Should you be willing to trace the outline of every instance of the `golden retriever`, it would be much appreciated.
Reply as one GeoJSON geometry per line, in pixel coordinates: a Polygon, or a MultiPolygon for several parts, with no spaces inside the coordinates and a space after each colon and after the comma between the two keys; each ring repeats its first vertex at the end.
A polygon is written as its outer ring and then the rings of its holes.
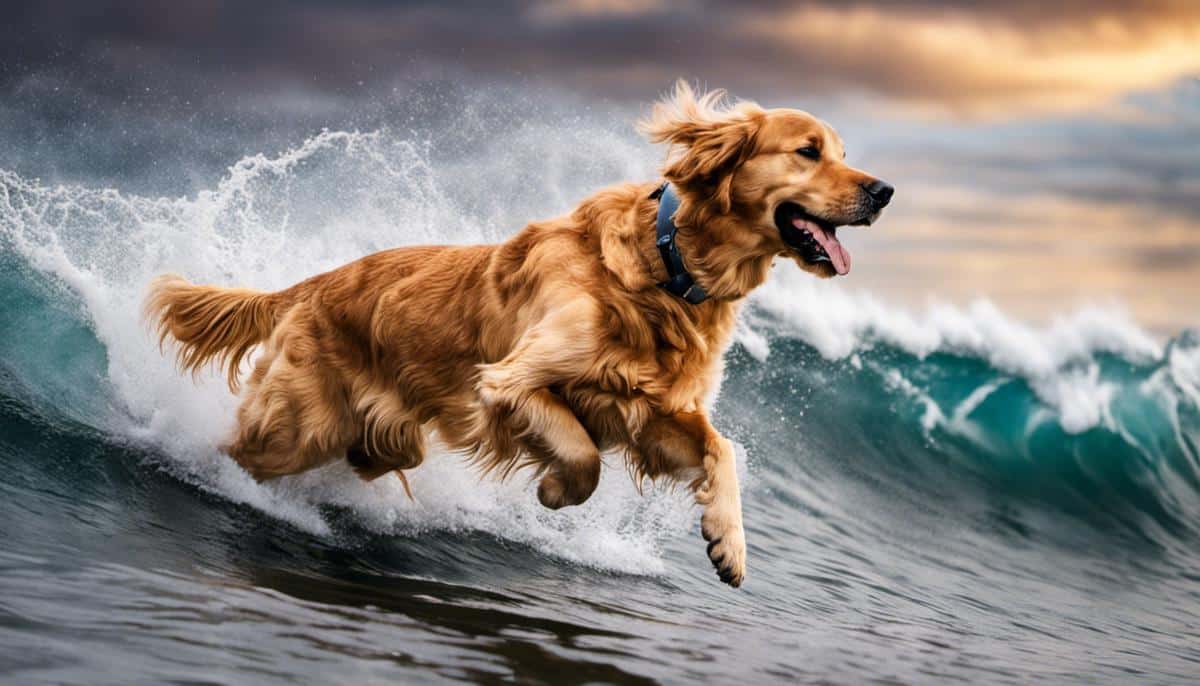
{"type": "Polygon", "coordinates": [[[872,223],[893,194],[890,185],[845,164],[843,145],[833,128],[803,111],[764,108],[748,101],[726,106],[719,91],[699,96],[682,81],[640,126],[652,141],[670,144],[663,174],[680,204],[673,218],[679,255],[707,299],[694,304],[660,287],[669,273],[655,240],[659,183],[624,184],[599,191],[563,217],[531,224],[501,245],[408,247],[383,251],[275,293],[191,284],[176,275],[160,276],[150,287],[145,309],[163,341],[176,341],[180,367],[194,373],[212,360],[224,368],[232,391],[237,392],[243,357],[261,344],[238,411],[236,432],[224,450],[258,480],[292,474],[345,458],[365,480],[397,472],[421,465],[430,432],[450,448],[470,455],[485,471],[532,467],[540,481],[536,495],[547,508],[583,504],[597,487],[603,450],[620,450],[637,482],[662,477],[686,481],[703,507],[701,529],[720,579],[736,587],[744,580],[746,550],[733,448],[713,427],[705,406],[719,378],[739,305],[766,278],[773,259],[784,254],[820,278],[848,272],[851,258],[835,236],[838,225],[872,223]]]}

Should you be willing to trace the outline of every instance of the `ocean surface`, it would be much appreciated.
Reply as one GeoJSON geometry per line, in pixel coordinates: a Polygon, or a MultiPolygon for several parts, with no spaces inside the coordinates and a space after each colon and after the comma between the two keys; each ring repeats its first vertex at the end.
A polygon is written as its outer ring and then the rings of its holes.
{"type": "Polygon", "coordinates": [[[618,460],[610,457],[598,491],[585,505],[557,512],[542,509],[523,474],[502,483],[482,480],[455,455],[435,451],[410,475],[415,501],[391,477],[363,484],[343,464],[260,486],[218,452],[237,403],[215,373],[193,381],[175,372],[138,317],[145,284],[160,271],[178,271],[197,281],[273,289],[392,245],[500,241],[531,219],[553,216],[607,182],[652,178],[657,153],[632,138],[582,120],[548,119],[485,136],[486,127],[460,122],[471,145],[395,126],[369,131],[325,131],[266,149],[246,149],[212,174],[202,164],[185,191],[160,193],[144,169],[137,183],[120,184],[120,170],[63,184],[0,168],[0,681],[7,683],[738,683],[1195,683],[1200,677],[1200,334],[1151,335],[1118,309],[1076,309],[1034,326],[985,301],[906,310],[841,283],[817,282],[784,263],[746,306],[714,410],[715,422],[738,446],[749,551],[748,580],[738,591],[720,584],[705,556],[697,509],[683,490],[657,485],[640,495],[618,460]]]}

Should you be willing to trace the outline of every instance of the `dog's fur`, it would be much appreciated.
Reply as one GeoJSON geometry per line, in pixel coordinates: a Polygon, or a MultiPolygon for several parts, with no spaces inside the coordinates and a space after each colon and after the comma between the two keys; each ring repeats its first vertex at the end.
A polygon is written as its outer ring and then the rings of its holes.
{"type": "MultiPolygon", "coordinates": [[[[772,215],[781,202],[793,202],[833,223],[865,223],[874,218],[860,187],[874,179],[843,164],[842,142],[828,125],[800,111],[763,109],[750,102],[723,108],[718,92],[699,97],[682,82],[642,125],[651,140],[672,145],[664,173],[680,194],[678,242],[687,266],[711,299],[692,306],[656,286],[667,277],[655,245],[656,183],[619,185],[587,198],[568,216],[531,224],[502,245],[413,247],[383,251],[275,293],[190,284],[178,276],[162,276],[151,285],[145,309],[161,338],[177,341],[179,366],[194,373],[213,360],[222,366],[235,393],[243,358],[261,344],[226,451],[258,480],[293,474],[345,457],[365,480],[420,466],[430,430],[451,448],[468,453],[488,472],[532,466],[540,478],[538,498],[551,509],[585,502],[598,484],[603,449],[622,451],[636,479],[664,477],[687,481],[704,507],[701,527],[721,579],[738,587],[745,573],[745,545],[733,449],[710,423],[705,404],[718,379],[740,301],[764,280],[776,255],[797,256],[782,240],[772,215]],[[818,161],[795,154],[806,146],[820,149],[818,161]]],[[[796,261],[819,277],[833,274],[828,264],[796,261]]]]}

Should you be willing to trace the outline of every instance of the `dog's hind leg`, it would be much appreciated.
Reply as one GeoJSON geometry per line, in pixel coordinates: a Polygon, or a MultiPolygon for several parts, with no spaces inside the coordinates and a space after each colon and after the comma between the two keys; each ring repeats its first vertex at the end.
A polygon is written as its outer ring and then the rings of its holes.
{"type": "MultiPolygon", "coordinates": [[[[356,442],[347,449],[347,460],[355,471],[363,480],[370,481],[383,476],[390,472],[414,468],[422,463],[424,455],[423,441],[415,437],[406,447],[391,447],[382,450],[363,441],[356,442]]],[[[414,433],[420,434],[419,426],[414,433]]]]}
{"type": "Polygon", "coordinates": [[[344,455],[356,434],[345,399],[344,387],[336,376],[325,371],[320,362],[315,342],[305,329],[305,312],[299,312],[289,316],[256,363],[238,411],[238,424],[234,437],[223,449],[256,479],[261,480],[297,473],[325,464],[344,455]]]}
{"type": "Polygon", "coordinates": [[[508,419],[525,435],[525,441],[543,449],[526,450],[544,471],[538,490],[539,502],[552,509],[583,503],[592,495],[598,483],[602,465],[598,448],[569,406],[550,388],[580,373],[592,356],[595,337],[591,323],[595,315],[592,303],[577,301],[554,312],[527,333],[509,355],[497,363],[482,366],[477,390],[484,407],[493,413],[492,421],[508,419]]]}
{"type": "Polygon", "coordinates": [[[417,467],[423,462],[425,449],[425,436],[421,425],[404,407],[394,394],[382,393],[369,393],[359,403],[364,425],[361,438],[347,449],[347,460],[362,479],[371,481],[395,470],[411,499],[411,493],[403,470],[417,467]]]}

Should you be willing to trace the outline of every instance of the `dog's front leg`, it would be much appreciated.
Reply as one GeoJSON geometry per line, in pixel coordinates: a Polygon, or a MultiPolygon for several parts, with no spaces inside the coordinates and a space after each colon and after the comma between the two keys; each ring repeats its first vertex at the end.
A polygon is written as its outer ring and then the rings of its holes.
{"type": "Polygon", "coordinates": [[[586,370],[595,350],[594,307],[587,299],[579,299],[553,311],[524,335],[508,356],[496,363],[481,366],[478,391],[484,406],[512,415],[517,423],[536,443],[548,450],[546,472],[539,484],[538,495],[540,502],[551,509],[580,504],[588,499],[598,484],[602,464],[598,448],[571,409],[549,387],[567,383],[586,370]]]}
{"type": "Polygon", "coordinates": [[[735,588],[740,586],[745,577],[746,549],[735,455],[730,441],[719,434],[702,412],[682,412],[651,418],[638,434],[637,445],[641,458],[654,466],[646,471],[654,473],[670,473],[685,479],[691,473],[700,471],[693,483],[696,499],[704,508],[701,520],[701,533],[708,542],[707,552],[721,579],[735,588]]]}

